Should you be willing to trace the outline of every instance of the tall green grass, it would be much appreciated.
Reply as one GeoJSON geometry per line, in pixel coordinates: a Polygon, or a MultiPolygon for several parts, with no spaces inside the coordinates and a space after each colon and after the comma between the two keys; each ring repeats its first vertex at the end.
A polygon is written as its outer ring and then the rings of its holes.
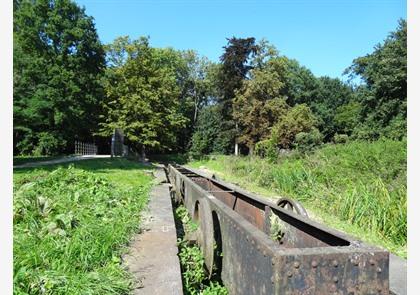
{"type": "MultiPolygon", "coordinates": [[[[347,144],[333,145],[327,145],[309,154],[301,155],[295,154],[279,158],[275,164],[263,159],[248,157],[216,156],[208,160],[192,162],[191,166],[198,167],[204,165],[208,168],[217,172],[229,180],[234,180],[250,188],[256,187],[268,190],[271,195],[279,195],[288,196],[300,201],[309,209],[331,224],[331,216],[335,217],[339,222],[343,222],[358,228],[350,233],[369,241],[376,241],[393,252],[401,256],[406,257],[407,230],[406,163],[406,141],[381,140],[376,142],[352,142],[347,144]]],[[[337,224],[340,230],[347,227],[337,224]]]]}
{"type": "Polygon", "coordinates": [[[14,184],[14,294],[128,294],[132,288],[130,274],[122,268],[120,256],[128,242],[139,226],[139,214],[146,204],[152,178],[142,173],[138,176],[137,171],[126,161],[97,160],[82,164],[93,169],[76,169],[71,165],[67,167],[17,170],[14,184]],[[114,181],[112,168],[123,169],[125,165],[129,169],[126,174],[135,174],[138,178],[137,183],[132,179],[120,185],[114,181]]]}

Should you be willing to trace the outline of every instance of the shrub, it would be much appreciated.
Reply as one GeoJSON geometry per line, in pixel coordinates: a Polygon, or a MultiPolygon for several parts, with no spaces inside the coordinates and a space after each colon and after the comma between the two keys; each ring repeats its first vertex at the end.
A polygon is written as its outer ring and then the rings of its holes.
{"type": "Polygon", "coordinates": [[[400,140],[407,137],[407,122],[405,117],[404,119],[402,115],[399,115],[395,117],[390,121],[388,126],[383,129],[383,135],[388,138],[395,140],[400,140]]]}
{"type": "Polygon", "coordinates": [[[276,147],[272,140],[268,139],[267,140],[263,140],[259,142],[255,145],[255,154],[261,157],[264,157],[273,160],[277,158],[278,154],[277,148],[276,147]]]}
{"type": "Polygon", "coordinates": [[[299,150],[304,152],[312,150],[315,147],[321,144],[322,144],[323,136],[318,129],[314,128],[313,128],[308,132],[301,132],[296,135],[294,144],[298,149],[299,150]]]}
{"type": "Polygon", "coordinates": [[[46,132],[41,132],[38,136],[38,143],[34,151],[34,155],[36,156],[45,155],[54,155],[58,154],[63,147],[65,146],[66,142],[62,137],[57,134],[46,132]]]}
{"type": "Polygon", "coordinates": [[[297,105],[290,109],[284,116],[280,117],[277,123],[273,126],[271,134],[271,140],[277,145],[282,148],[290,148],[293,144],[296,135],[301,132],[308,132],[315,126],[316,122],[316,118],[312,113],[309,107],[304,104],[300,104],[302,105],[297,105]]]}
{"type": "Polygon", "coordinates": [[[349,138],[349,136],[345,134],[335,134],[333,139],[334,143],[338,144],[342,144],[347,142],[349,138]]]}
{"type": "Polygon", "coordinates": [[[128,294],[131,288],[130,274],[122,268],[120,256],[125,246],[138,228],[139,211],[146,205],[148,197],[148,185],[132,187],[117,186],[93,173],[71,167],[67,168],[58,168],[50,173],[35,170],[14,182],[13,212],[14,251],[14,294],[128,294]]]}

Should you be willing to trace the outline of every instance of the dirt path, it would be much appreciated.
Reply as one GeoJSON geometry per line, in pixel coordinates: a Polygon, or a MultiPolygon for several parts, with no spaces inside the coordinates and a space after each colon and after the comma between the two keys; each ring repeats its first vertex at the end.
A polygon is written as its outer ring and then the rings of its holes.
{"type": "Polygon", "coordinates": [[[83,160],[101,158],[110,158],[110,155],[83,155],[79,156],[75,156],[65,157],[57,159],[44,161],[35,162],[31,162],[19,165],[13,166],[13,168],[23,168],[36,167],[46,165],[56,164],[83,160]]]}

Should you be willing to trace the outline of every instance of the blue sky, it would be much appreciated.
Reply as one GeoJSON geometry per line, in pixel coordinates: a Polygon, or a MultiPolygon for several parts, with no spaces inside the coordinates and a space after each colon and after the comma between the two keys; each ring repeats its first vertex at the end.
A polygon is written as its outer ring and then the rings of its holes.
{"type": "Polygon", "coordinates": [[[351,64],[353,59],[373,51],[373,47],[384,39],[390,31],[395,29],[399,18],[406,18],[407,12],[406,1],[395,0],[254,0],[118,0],[76,0],[78,4],[86,8],[86,13],[94,17],[99,36],[102,42],[108,43],[118,36],[128,35],[132,38],[150,35],[152,47],[173,47],[177,49],[193,49],[214,61],[218,60],[228,37],[254,37],[258,39],[265,38],[278,49],[280,53],[295,59],[308,68],[317,76],[325,75],[342,78],[342,71],[351,64]]]}

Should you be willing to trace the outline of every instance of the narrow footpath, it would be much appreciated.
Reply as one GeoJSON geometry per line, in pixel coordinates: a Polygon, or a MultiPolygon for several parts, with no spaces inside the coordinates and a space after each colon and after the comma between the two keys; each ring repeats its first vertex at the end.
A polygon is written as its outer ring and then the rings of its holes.
{"type": "Polygon", "coordinates": [[[123,257],[124,262],[128,269],[136,278],[138,285],[134,292],[135,295],[141,294],[156,295],[166,294],[171,295],[182,295],[183,291],[180,266],[178,256],[178,249],[176,241],[177,237],[169,190],[170,185],[167,181],[164,170],[160,167],[154,172],[157,183],[151,191],[149,206],[149,212],[143,215],[141,226],[142,232],[136,235],[131,243],[129,253],[123,257]]]}
{"type": "Polygon", "coordinates": [[[108,155],[82,155],[78,156],[70,156],[57,159],[44,161],[34,162],[29,162],[24,164],[18,165],[13,166],[13,168],[23,168],[36,167],[46,165],[56,164],[70,162],[84,160],[102,158],[109,158],[112,156],[108,155]]]}

